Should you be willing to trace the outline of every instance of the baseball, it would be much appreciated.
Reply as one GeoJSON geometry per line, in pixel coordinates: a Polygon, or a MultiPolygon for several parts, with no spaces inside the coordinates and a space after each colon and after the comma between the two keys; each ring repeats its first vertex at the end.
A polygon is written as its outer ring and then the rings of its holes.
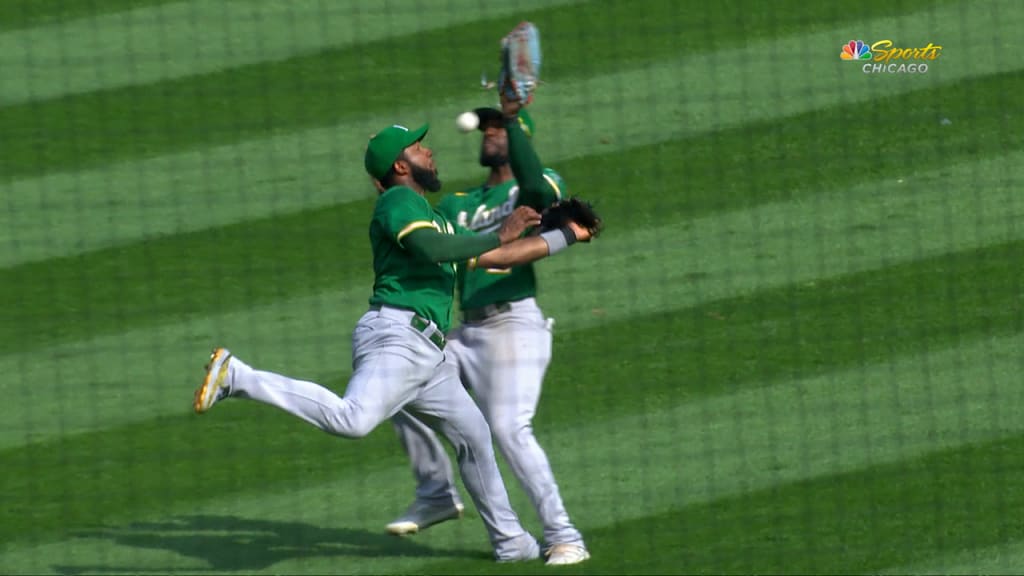
{"type": "Polygon", "coordinates": [[[456,125],[460,131],[466,133],[475,130],[479,125],[479,118],[475,112],[468,111],[459,115],[456,120],[456,125]]]}

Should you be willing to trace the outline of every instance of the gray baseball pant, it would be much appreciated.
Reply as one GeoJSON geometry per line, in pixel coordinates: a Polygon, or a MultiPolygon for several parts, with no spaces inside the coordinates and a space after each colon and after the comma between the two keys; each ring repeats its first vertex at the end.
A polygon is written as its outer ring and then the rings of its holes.
{"type": "Polygon", "coordinates": [[[456,452],[462,479],[487,529],[498,560],[516,558],[521,552],[524,538],[532,538],[523,528],[512,508],[495,459],[489,428],[479,409],[460,382],[456,366],[443,361],[444,353],[427,336],[437,327],[432,324],[421,333],[411,326],[412,312],[389,307],[365,313],[358,322],[352,335],[353,371],[343,398],[318,384],[252,368],[236,357],[229,363],[231,395],[256,400],[279,408],[329,433],[348,438],[360,438],[368,434],[379,424],[404,409],[421,421],[429,421],[451,442],[456,452]]]}
{"type": "MultiPolygon", "coordinates": [[[[544,375],[551,358],[552,338],[551,323],[545,319],[534,297],[510,303],[511,309],[479,322],[464,324],[451,332],[445,352],[447,361],[458,365],[463,380],[472,390],[489,424],[498,447],[531,501],[544,527],[544,538],[547,545],[582,542],[582,536],[571,521],[563,502],[547,456],[533,434],[532,421],[537,409],[544,375]]],[[[416,497],[420,501],[441,504],[458,500],[451,464],[435,432],[413,415],[398,412],[392,420],[400,439],[410,458],[414,476],[417,482],[416,497]]]]}

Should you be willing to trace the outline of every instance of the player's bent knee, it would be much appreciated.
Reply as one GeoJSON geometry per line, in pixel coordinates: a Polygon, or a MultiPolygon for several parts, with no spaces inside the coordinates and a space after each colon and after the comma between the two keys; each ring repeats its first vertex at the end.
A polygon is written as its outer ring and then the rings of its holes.
{"type": "Polygon", "coordinates": [[[514,447],[526,443],[532,436],[532,428],[529,424],[525,424],[517,422],[506,422],[504,423],[491,423],[491,430],[496,441],[503,447],[514,447]]]}
{"type": "Polygon", "coordinates": [[[378,423],[368,419],[356,419],[339,424],[330,432],[336,435],[352,439],[360,439],[369,435],[376,427],[378,423]]]}
{"type": "Polygon", "coordinates": [[[456,447],[464,446],[474,451],[478,451],[483,448],[491,449],[492,445],[492,440],[491,431],[486,422],[482,417],[478,419],[464,420],[457,425],[446,426],[442,428],[442,434],[450,440],[456,447]]]}

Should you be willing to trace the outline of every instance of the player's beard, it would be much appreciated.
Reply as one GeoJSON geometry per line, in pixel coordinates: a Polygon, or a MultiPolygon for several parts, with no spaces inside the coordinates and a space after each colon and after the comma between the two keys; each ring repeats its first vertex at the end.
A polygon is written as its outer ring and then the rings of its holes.
{"type": "Polygon", "coordinates": [[[487,168],[497,168],[502,166],[508,162],[507,155],[498,153],[490,153],[484,149],[481,149],[479,160],[480,165],[487,168]]]}
{"type": "Polygon", "coordinates": [[[438,192],[441,188],[441,183],[436,170],[432,170],[418,166],[414,164],[410,163],[411,169],[411,175],[414,181],[422,188],[430,192],[438,192]]]}

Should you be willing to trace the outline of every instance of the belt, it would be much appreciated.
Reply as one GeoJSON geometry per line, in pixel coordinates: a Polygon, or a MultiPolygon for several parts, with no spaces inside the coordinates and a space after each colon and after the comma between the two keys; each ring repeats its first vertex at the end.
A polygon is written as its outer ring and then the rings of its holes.
{"type": "Polygon", "coordinates": [[[410,324],[418,331],[427,336],[429,340],[437,346],[440,350],[444,350],[446,343],[444,336],[440,330],[433,326],[430,321],[418,315],[414,315],[411,320],[410,324]],[[425,332],[426,328],[434,327],[432,331],[428,336],[425,332]]]}
{"type": "Polygon", "coordinates": [[[511,310],[512,308],[511,304],[507,302],[502,302],[496,304],[488,305],[480,308],[466,309],[462,311],[463,321],[469,323],[482,321],[486,319],[511,310]]]}
{"type": "MultiPolygon", "coordinates": [[[[443,333],[429,320],[414,313],[410,321],[410,326],[425,336],[436,346],[441,350],[444,350],[446,343],[443,333]],[[430,334],[426,334],[426,329],[434,327],[430,334]]],[[[369,310],[379,311],[382,309],[382,305],[371,305],[369,310]]]]}

